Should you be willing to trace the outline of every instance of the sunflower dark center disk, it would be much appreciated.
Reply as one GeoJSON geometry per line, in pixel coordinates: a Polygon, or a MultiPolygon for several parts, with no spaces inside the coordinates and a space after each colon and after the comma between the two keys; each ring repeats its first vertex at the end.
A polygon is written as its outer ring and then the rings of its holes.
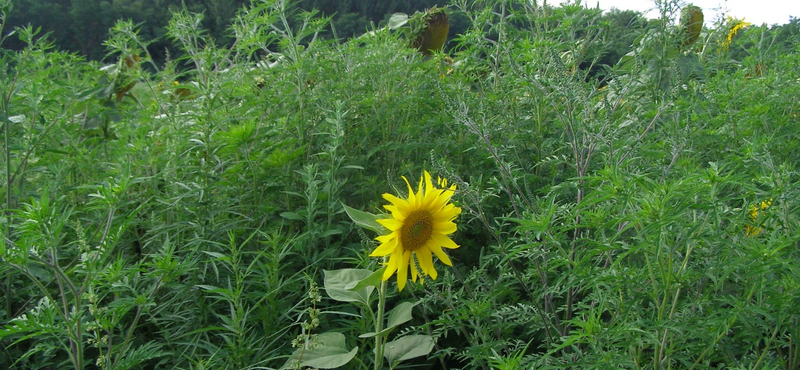
{"type": "Polygon", "coordinates": [[[424,245],[429,240],[433,230],[432,215],[426,211],[415,211],[406,218],[401,229],[400,236],[403,247],[406,250],[415,251],[424,245]]]}

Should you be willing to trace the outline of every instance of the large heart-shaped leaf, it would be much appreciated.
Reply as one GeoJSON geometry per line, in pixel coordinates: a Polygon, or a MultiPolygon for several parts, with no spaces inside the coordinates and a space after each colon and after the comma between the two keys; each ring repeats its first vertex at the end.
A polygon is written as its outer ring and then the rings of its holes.
{"type": "Polygon", "coordinates": [[[399,362],[418,357],[424,356],[430,353],[433,348],[434,342],[432,337],[427,335],[408,335],[387,343],[386,343],[384,351],[384,356],[391,365],[391,367],[395,367],[399,362]]]}
{"type": "Polygon", "coordinates": [[[342,204],[344,209],[347,214],[351,219],[357,225],[363,228],[371,230],[381,235],[386,233],[387,229],[381,225],[375,220],[381,218],[381,216],[362,211],[349,207],[346,205],[342,204]]]}
{"type": "Polygon", "coordinates": [[[386,265],[376,271],[366,278],[360,281],[354,283],[352,282],[346,285],[346,289],[353,291],[364,289],[368,287],[379,287],[382,280],[382,276],[386,269],[386,265]]]}
{"type": "Polygon", "coordinates": [[[372,332],[360,335],[361,338],[368,338],[385,334],[392,330],[398,326],[411,320],[412,318],[412,310],[416,303],[404,302],[398,305],[388,313],[387,324],[385,328],[378,333],[372,332]]]}
{"type": "Polygon", "coordinates": [[[359,302],[365,305],[369,304],[369,297],[375,289],[375,286],[368,285],[360,289],[350,289],[357,286],[359,282],[369,278],[374,272],[364,269],[341,269],[332,271],[324,270],[324,287],[329,296],[333,299],[342,302],[359,302]]]}
{"type": "Polygon", "coordinates": [[[358,346],[349,351],[347,350],[345,337],[342,333],[329,332],[321,334],[316,338],[318,343],[315,347],[308,349],[298,348],[281,368],[284,369],[296,368],[298,361],[301,367],[309,367],[321,369],[331,369],[340,367],[345,365],[357,354],[358,346]]]}

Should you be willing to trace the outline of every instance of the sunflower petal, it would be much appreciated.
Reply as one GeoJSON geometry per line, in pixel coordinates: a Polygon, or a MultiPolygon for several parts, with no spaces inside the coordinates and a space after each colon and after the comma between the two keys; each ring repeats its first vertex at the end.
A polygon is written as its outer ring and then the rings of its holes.
{"type": "Polygon", "coordinates": [[[440,208],[434,213],[434,217],[440,218],[444,218],[450,220],[454,219],[456,217],[461,213],[461,207],[455,207],[452,203],[444,206],[445,207],[440,208]]]}
{"type": "Polygon", "coordinates": [[[418,190],[416,194],[416,201],[415,206],[418,208],[423,208],[423,203],[425,199],[425,197],[424,178],[420,178],[419,181],[418,186],[418,190]]]}
{"type": "Polygon", "coordinates": [[[410,208],[411,206],[407,200],[397,197],[391,194],[386,193],[381,196],[385,199],[393,204],[391,205],[384,205],[384,208],[391,211],[394,216],[395,212],[389,207],[394,207],[400,214],[404,216],[410,212],[410,208]]]}
{"type": "Polygon", "coordinates": [[[432,234],[432,241],[435,245],[440,246],[444,248],[451,249],[456,249],[461,247],[451,240],[448,236],[440,234],[432,234]]]}
{"type": "MultiPolygon", "coordinates": [[[[425,188],[424,192],[424,196],[420,205],[423,208],[427,209],[434,210],[441,207],[440,204],[437,208],[436,206],[439,200],[439,197],[441,190],[434,187],[431,178],[430,174],[426,171],[424,171],[424,184],[425,188]]],[[[420,181],[420,190],[422,193],[423,180],[422,178],[420,181]]]]}
{"type": "Polygon", "coordinates": [[[399,263],[397,271],[397,278],[398,290],[402,291],[406,283],[410,257],[412,252],[410,251],[403,251],[400,260],[397,262],[399,263]]]}
{"type": "Polygon", "coordinates": [[[416,208],[416,196],[410,184],[405,176],[401,176],[406,183],[408,188],[409,193],[407,202],[408,202],[410,207],[415,208],[416,208]]]}
{"type": "Polygon", "coordinates": [[[397,271],[398,267],[398,262],[399,258],[397,258],[396,253],[392,253],[394,254],[389,258],[389,261],[385,264],[386,268],[386,269],[383,274],[382,279],[382,280],[386,281],[387,280],[397,271]]]}
{"type": "Polygon", "coordinates": [[[376,219],[376,222],[383,226],[392,231],[396,231],[402,228],[403,222],[404,221],[393,218],[385,218],[383,219],[376,219]]]}
{"type": "Polygon", "coordinates": [[[449,266],[452,266],[452,263],[449,257],[442,249],[441,247],[437,246],[432,246],[430,249],[437,257],[443,263],[449,266]]]}
{"type": "Polygon", "coordinates": [[[451,221],[447,220],[449,221],[438,223],[434,223],[433,225],[433,229],[434,231],[443,235],[448,235],[453,233],[457,231],[457,227],[456,224],[451,221]]]}
{"type": "MultiPolygon", "coordinates": [[[[414,256],[417,255],[413,252],[412,251],[412,256],[410,259],[410,267],[412,279],[413,282],[416,282],[419,274],[419,270],[418,272],[415,262],[414,264],[414,256]]],[[[418,259],[418,254],[417,257],[418,259]]]]}
{"type": "Polygon", "coordinates": [[[422,248],[416,252],[416,255],[423,273],[429,276],[434,280],[437,278],[438,274],[433,263],[431,250],[427,248],[422,248]]]}
{"type": "Polygon", "coordinates": [[[395,251],[397,246],[397,240],[399,239],[390,235],[384,236],[380,236],[375,239],[383,242],[377,248],[370,253],[370,257],[376,257],[385,256],[395,251]]]}

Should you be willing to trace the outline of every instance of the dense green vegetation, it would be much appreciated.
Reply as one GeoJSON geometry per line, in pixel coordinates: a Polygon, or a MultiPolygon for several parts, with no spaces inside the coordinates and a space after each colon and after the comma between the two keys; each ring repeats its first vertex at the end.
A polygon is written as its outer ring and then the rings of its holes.
{"type": "MultiPolygon", "coordinates": [[[[209,25],[190,7],[173,7],[162,31],[127,20],[115,22],[101,42],[106,63],[57,49],[31,27],[18,28],[1,42],[0,89],[2,228],[0,243],[0,367],[14,369],[249,369],[341,366],[350,369],[408,367],[460,369],[797,369],[800,365],[800,174],[800,20],[774,28],[752,25],[729,32],[739,23],[730,19],[703,30],[695,44],[687,43],[680,26],[670,21],[644,22],[636,13],[599,11],[575,5],[540,7],[528,1],[460,0],[446,10],[468,26],[451,40],[448,53],[423,57],[401,34],[384,28],[339,42],[331,38],[331,18],[274,0],[256,0],[232,12],[231,23],[209,25]],[[408,196],[403,176],[416,185],[425,170],[458,186],[452,200],[462,209],[452,239],[462,247],[448,251],[453,268],[434,260],[439,276],[396,289],[396,278],[376,284],[361,273],[378,270],[382,261],[368,256],[378,245],[374,231],[357,226],[344,209],[384,213],[382,193],[408,196]],[[171,43],[175,58],[154,59],[154,42],[171,43]],[[385,304],[389,319],[376,325],[385,304]],[[225,28],[228,42],[211,35],[225,28]]],[[[9,35],[9,0],[0,0],[0,35],[9,35]]],[[[681,12],[677,3],[664,3],[665,20],[681,12]]]]}

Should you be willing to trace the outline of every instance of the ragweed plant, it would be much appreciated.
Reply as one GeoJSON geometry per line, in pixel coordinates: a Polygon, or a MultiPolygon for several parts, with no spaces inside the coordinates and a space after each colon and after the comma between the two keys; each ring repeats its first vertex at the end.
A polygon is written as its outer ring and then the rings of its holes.
{"type": "Polygon", "coordinates": [[[300,369],[303,357],[306,350],[314,349],[318,344],[318,335],[313,334],[313,330],[319,327],[320,322],[319,318],[320,314],[320,310],[316,307],[316,303],[321,301],[322,297],[319,291],[318,285],[311,279],[307,296],[310,306],[303,313],[308,315],[308,319],[299,324],[302,330],[292,342],[292,346],[299,349],[300,353],[299,356],[293,356],[294,362],[291,364],[293,368],[300,369]]]}

